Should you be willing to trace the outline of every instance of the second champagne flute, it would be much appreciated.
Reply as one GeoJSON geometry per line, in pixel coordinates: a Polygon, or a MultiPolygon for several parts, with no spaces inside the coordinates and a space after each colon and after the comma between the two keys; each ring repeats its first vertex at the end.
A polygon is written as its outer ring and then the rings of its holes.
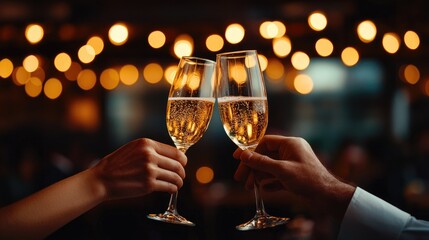
{"type": "MultiPolygon", "coordinates": [[[[242,149],[253,151],[257,146],[264,135],[268,124],[268,106],[266,92],[263,78],[258,59],[257,50],[247,50],[218,54],[217,57],[217,76],[218,80],[217,89],[217,95],[221,119],[226,133],[235,144],[242,149]]],[[[243,231],[277,226],[288,222],[289,218],[278,217],[272,216],[266,213],[262,198],[259,192],[258,182],[255,179],[254,186],[256,205],[256,215],[249,221],[239,225],[236,228],[243,231]]]]}
{"type": "MultiPolygon", "coordinates": [[[[215,101],[214,92],[214,74],[216,62],[196,57],[182,57],[179,63],[177,71],[169,92],[167,105],[166,120],[168,132],[174,143],[177,148],[184,153],[203,136],[208,126],[212,116],[215,101]]],[[[196,225],[180,215],[177,210],[177,192],[171,195],[168,207],[164,213],[156,214],[149,214],[148,218],[165,222],[192,226],[196,225]]]]}

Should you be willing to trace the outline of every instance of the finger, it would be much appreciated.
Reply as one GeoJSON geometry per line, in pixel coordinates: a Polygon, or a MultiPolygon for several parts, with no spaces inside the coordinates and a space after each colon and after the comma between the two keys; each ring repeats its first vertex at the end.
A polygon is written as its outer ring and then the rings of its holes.
{"type": "Polygon", "coordinates": [[[280,169],[280,163],[285,164],[289,163],[287,161],[283,161],[275,160],[265,155],[260,154],[255,152],[245,151],[244,150],[240,156],[240,158],[242,163],[250,167],[250,168],[272,174],[272,175],[276,175],[280,169]]]}
{"type": "Polygon", "coordinates": [[[164,192],[172,193],[177,192],[180,187],[176,186],[178,185],[173,184],[170,182],[159,180],[153,182],[153,191],[157,191],[164,192]]]}
{"type": "Polygon", "coordinates": [[[241,182],[245,182],[245,181],[249,175],[250,171],[250,169],[245,165],[241,163],[240,163],[234,175],[234,179],[237,181],[241,182]]]}
{"type": "Polygon", "coordinates": [[[158,169],[157,171],[156,180],[160,180],[163,181],[168,182],[175,185],[179,188],[183,186],[183,180],[177,173],[163,169],[158,169]]]}
{"type": "Polygon", "coordinates": [[[281,136],[277,135],[265,135],[260,142],[255,150],[256,152],[264,154],[265,153],[276,151],[279,149],[282,144],[284,144],[284,141],[288,141],[288,137],[281,136]]]}
{"type": "Polygon", "coordinates": [[[234,151],[233,156],[235,159],[239,159],[240,156],[243,151],[242,149],[238,148],[234,151]]]}
{"type": "Polygon", "coordinates": [[[185,166],[187,162],[187,158],[185,154],[176,148],[170,145],[169,145],[159,142],[152,140],[147,140],[150,141],[155,151],[159,154],[167,157],[173,159],[177,160],[182,166],[185,166]]]}
{"type": "Polygon", "coordinates": [[[184,167],[177,161],[176,161],[173,159],[160,155],[158,155],[158,159],[157,163],[158,167],[159,167],[166,170],[177,173],[181,178],[185,178],[186,175],[184,167]]]}

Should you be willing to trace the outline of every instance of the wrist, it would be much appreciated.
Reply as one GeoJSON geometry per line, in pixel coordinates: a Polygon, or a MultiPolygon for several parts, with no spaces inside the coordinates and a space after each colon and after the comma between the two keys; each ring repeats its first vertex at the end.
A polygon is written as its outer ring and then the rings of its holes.
{"type": "Polygon", "coordinates": [[[84,171],[83,173],[86,174],[87,186],[89,186],[90,190],[93,195],[97,200],[100,203],[107,200],[108,198],[108,193],[106,185],[104,183],[100,174],[99,175],[95,166],[84,171]]]}
{"type": "Polygon", "coordinates": [[[336,181],[332,182],[328,187],[328,188],[325,192],[325,200],[326,206],[325,210],[336,219],[340,222],[342,220],[351,200],[356,189],[357,188],[349,184],[343,182],[335,178],[336,181]]]}

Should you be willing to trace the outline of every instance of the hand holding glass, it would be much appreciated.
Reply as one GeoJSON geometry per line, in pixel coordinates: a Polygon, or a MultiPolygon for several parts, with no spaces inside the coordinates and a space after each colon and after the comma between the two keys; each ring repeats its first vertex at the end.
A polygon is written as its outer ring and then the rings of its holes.
{"type": "MultiPolygon", "coordinates": [[[[217,97],[219,106],[219,110],[224,129],[232,141],[243,150],[247,149],[251,151],[255,150],[259,142],[264,135],[268,124],[268,106],[266,92],[263,78],[258,59],[256,50],[248,50],[246,51],[241,51],[217,54],[217,76],[218,80],[217,89],[217,97]]],[[[239,230],[244,230],[260,229],[285,224],[290,219],[271,216],[265,212],[263,201],[260,195],[257,181],[254,181],[254,187],[256,202],[256,214],[251,220],[236,227],[239,230]]]]}
{"type": "MultiPolygon", "coordinates": [[[[175,77],[170,89],[167,105],[166,120],[168,132],[176,147],[184,153],[203,136],[209,124],[213,111],[215,100],[213,87],[214,81],[215,62],[210,60],[194,57],[181,57],[175,77]]],[[[164,213],[158,214],[149,214],[148,218],[165,222],[192,226],[196,225],[180,215],[177,210],[177,192],[171,195],[169,204],[167,209],[164,213]]]]}

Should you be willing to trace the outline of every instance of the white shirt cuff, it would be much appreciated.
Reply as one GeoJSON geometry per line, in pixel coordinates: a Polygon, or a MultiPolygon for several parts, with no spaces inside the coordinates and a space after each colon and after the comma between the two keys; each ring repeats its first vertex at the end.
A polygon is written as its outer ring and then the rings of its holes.
{"type": "Polygon", "coordinates": [[[363,239],[367,240],[374,239],[397,239],[400,235],[404,227],[411,218],[410,214],[403,211],[375,196],[358,187],[357,187],[350,203],[347,209],[341,225],[338,237],[339,240],[344,239],[363,239]]]}

